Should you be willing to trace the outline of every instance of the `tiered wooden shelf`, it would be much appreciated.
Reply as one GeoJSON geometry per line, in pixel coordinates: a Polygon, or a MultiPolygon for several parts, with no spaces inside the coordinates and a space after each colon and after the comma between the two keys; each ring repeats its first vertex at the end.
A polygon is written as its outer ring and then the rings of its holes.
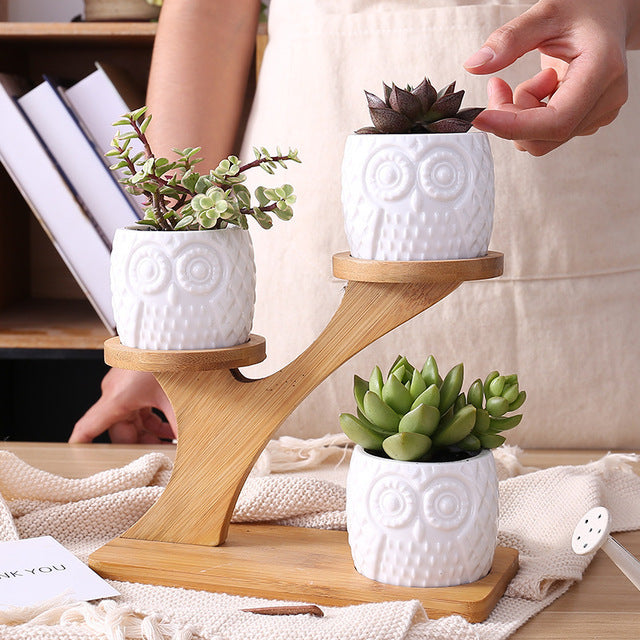
{"type": "Polygon", "coordinates": [[[105,343],[105,361],[115,367],[152,372],[171,401],[178,425],[178,446],[171,480],[161,496],[146,514],[124,534],[90,555],[89,565],[107,578],[271,598],[341,605],[397,599],[419,599],[432,617],[456,612],[475,622],[486,618],[517,569],[517,551],[501,548],[496,554],[490,575],[474,584],[442,589],[401,588],[377,583],[354,572],[345,532],[258,525],[230,527],[231,515],[241,489],[253,465],[279,425],[312,390],[345,361],[376,340],[439,301],[465,281],[495,277],[503,273],[503,255],[492,251],[488,256],[467,260],[392,263],[356,260],[345,254],[334,256],[334,275],[349,281],[340,306],[316,341],[285,368],[263,379],[249,380],[236,367],[258,363],[264,356],[264,339],[254,335],[246,344],[224,349],[193,351],[148,351],[122,346],[116,336],[105,343]]]}

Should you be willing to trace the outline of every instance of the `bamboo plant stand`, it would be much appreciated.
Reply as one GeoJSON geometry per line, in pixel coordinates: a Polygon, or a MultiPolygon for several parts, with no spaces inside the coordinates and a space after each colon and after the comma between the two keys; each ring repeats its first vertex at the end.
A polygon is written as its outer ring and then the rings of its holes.
{"type": "Polygon", "coordinates": [[[115,579],[224,592],[241,595],[341,605],[397,599],[420,599],[431,616],[458,613],[475,622],[486,618],[517,569],[517,551],[498,548],[490,575],[469,586],[432,589],[417,589],[379,584],[360,575],[353,568],[345,532],[327,531],[265,525],[229,525],[237,498],[250,470],[278,426],[319,383],[360,350],[445,297],[465,281],[496,277],[502,273],[503,255],[491,251],[484,257],[467,260],[415,262],[384,262],[353,259],[347,254],[336,254],[332,262],[335,276],[349,281],[341,305],[318,338],[294,361],[269,377],[250,381],[237,370],[265,359],[265,339],[254,335],[244,345],[223,349],[195,351],[149,351],[123,347],[116,336],[105,343],[105,361],[113,367],[153,372],[172,403],[178,423],[178,442],[175,465],[170,482],[157,503],[130,529],[92,554],[88,564],[104,577],[115,579]]]}

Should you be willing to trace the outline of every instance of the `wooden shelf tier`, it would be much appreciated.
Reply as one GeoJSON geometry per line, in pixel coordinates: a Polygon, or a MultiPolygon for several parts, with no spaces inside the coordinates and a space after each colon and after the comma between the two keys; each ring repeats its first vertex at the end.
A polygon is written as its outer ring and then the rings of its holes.
{"type": "Polygon", "coordinates": [[[102,351],[106,339],[110,337],[110,333],[101,322],[90,304],[83,300],[70,300],[28,299],[12,305],[0,311],[0,349],[70,349],[83,350],[90,349],[102,351]]]}
{"type": "Polygon", "coordinates": [[[55,42],[68,44],[72,42],[119,46],[132,43],[151,44],[155,36],[157,24],[150,22],[73,22],[65,23],[47,22],[43,23],[21,22],[0,22],[0,42],[14,41],[18,43],[31,42],[55,42]]]}
{"type": "Polygon", "coordinates": [[[458,613],[472,623],[486,620],[518,569],[518,552],[511,548],[497,547],[490,573],[476,582],[453,587],[424,588],[402,587],[380,583],[360,575],[353,566],[346,532],[270,525],[231,525],[229,541],[218,548],[118,538],[92,554],[90,561],[91,567],[106,578],[227,593],[242,596],[306,602],[323,605],[340,606],[396,600],[420,600],[431,619],[458,613]]]}
{"type": "Polygon", "coordinates": [[[340,279],[364,282],[397,283],[457,282],[484,279],[496,277],[502,274],[503,270],[504,257],[502,253],[489,251],[486,256],[470,259],[415,261],[384,261],[360,259],[351,257],[348,252],[338,253],[333,256],[333,271],[335,276],[340,279]]]}
{"type": "Polygon", "coordinates": [[[172,371],[208,371],[220,369],[233,369],[258,363],[266,359],[266,342],[263,337],[252,334],[248,342],[236,346],[216,349],[198,350],[144,350],[123,346],[118,337],[111,338],[105,342],[105,360],[108,365],[119,368],[153,372],[172,371]]]}

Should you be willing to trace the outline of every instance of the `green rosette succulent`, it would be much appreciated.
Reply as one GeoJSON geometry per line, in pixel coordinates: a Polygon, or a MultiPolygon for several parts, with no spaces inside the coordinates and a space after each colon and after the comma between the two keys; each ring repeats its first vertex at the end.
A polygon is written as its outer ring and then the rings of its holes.
{"type": "Polygon", "coordinates": [[[465,91],[455,91],[455,81],[438,92],[426,77],[416,88],[409,86],[403,90],[394,84],[390,87],[383,82],[384,100],[365,90],[371,120],[374,126],[365,127],[357,130],[357,134],[372,134],[439,133],[459,133],[468,131],[472,125],[473,121],[484,109],[480,108],[472,108],[460,109],[465,91]]]}
{"type": "Polygon", "coordinates": [[[462,363],[455,365],[442,379],[435,358],[429,355],[421,370],[410,364],[404,356],[399,355],[385,379],[379,366],[375,367],[368,381],[356,375],[354,379],[354,395],[357,407],[356,415],[342,412],[339,419],[341,427],[347,436],[365,449],[393,459],[406,461],[449,460],[469,456],[481,450],[494,448],[504,443],[506,438],[500,433],[518,426],[523,414],[507,415],[523,406],[527,392],[520,390],[517,375],[503,375],[493,370],[484,380],[476,379],[464,394],[463,389],[464,367],[462,363]]]}

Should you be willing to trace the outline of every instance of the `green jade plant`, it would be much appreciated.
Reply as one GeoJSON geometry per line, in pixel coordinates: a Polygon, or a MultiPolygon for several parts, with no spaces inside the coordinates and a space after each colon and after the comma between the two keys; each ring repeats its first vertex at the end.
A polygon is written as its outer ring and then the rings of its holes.
{"type": "Polygon", "coordinates": [[[475,119],[485,108],[461,108],[465,90],[455,91],[455,81],[438,92],[426,77],[415,89],[408,85],[406,89],[401,89],[394,84],[390,87],[383,82],[384,100],[365,90],[370,115],[373,125],[359,129],[354,133],[361,134],[382,134],[435,133],[462,133],[469,130],[475,119]]]}
{"type": "Polygon", "coordinates": [[[257,187],[254,192],[257,202],[253,201],[249,189],[242,183],[246,181],[245,172],[258,166],[271,175],[278,166],[287,168],[286,161],[300,162],[296,150],[291,149],[284,155],[279,148],[274,156],[264,148],[254,148],[255,160],[242,165],[236,156],[229,156],[206,174],[201,174],[193,168],[202,159],[195,157],[201,148],[174,149],[178,159],[172,161],[163,157],[155,157],[145,133],[152,119],[152,115],[145,115],[147,106],[122,116],[113,126],[127,125],[131,130],[124,133],[117,132],[111,143],[112,149],[105,155],[118,158],[110,169],[124,173],[120,181],[132,195],[144,195],[147,199],[144,218],[137,223],[158,230],[194,230],[226,228],[230,224],[248,229],[247,217],[253,217],[262,228],[269,229],[273,224],[271,213],[283,220],[289,220],[293,216],[292,205],[296,200],[293,187],[287,184],[274,188],[257,187]],[[134,152],[131,145],[132,139],[139,139],[143,150],[134,152]]]}
{"type": "Polygon", "coordinates": [[[385,381],[379,365],[375,367],[368,382],[356,375],[354,379],[354,394],[357,406],[357,415],[346,413],[340,415],[340,425],[347,436],[368,451],[397,460],[409,461],[452,460],[467,457],[483,449],[495,448],[506,441],[501,432],[514,428],[521,422],[522,414],[505,415],[520,408],[526,399],[526,392],[519,389],[517,375],[500,375],[498,371],[491,371],[483,381],[479,378],[471,384],[466,394],[462,391],[464,372],[463,364],[456,365],[441,379],[435,357],[429,356],[421,370],[411,365],[404,356],[398,356],[385,381]]]}

